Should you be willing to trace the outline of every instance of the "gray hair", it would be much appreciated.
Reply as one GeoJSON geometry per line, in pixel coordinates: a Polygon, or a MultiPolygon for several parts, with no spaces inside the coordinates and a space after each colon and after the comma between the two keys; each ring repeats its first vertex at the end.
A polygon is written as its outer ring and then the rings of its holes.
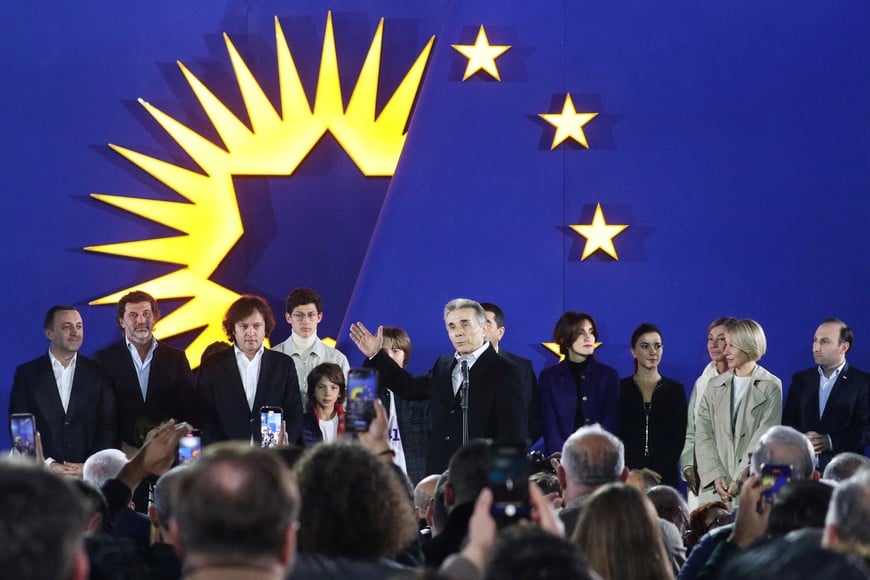
{"type": "Polygon", "coordinates": [[[835,488],[826,517],[826,525],[832,525],[835,529],[840,540],[849,543],[866,546],[870,546],[870,469],[864,469],[852,477],[842,482],[835,488]]]}
{"type": "Polygon", "coordinates": [[[761,465],[777,463],[788,464],[792,465],[792,479],[810,479],[815,468],[814,451],[812,444],[807,437],[792,427],[781,425],[776,425],[769,428],[760,438],[757,445],[752,454],[750,468],[751,472],[755,474],[761,474],[761,465]]]}
{"type": "Polygon", "coordinates": [[[870,458],[853,452],[837,453],[824,469],[823,479],[838,482],[846,480],[855,474],[861,469],[870,465],[870,458]]]}
{"type": "Polygon", "coordinates": [[[163,528],[168,528],[171,519],[174,515],[175,511],[175,504],[174,497],[177,493],[178,486],[181,480],[181,476],[188,465],[180,465],[171,469],[162,475],[157,481],[153,489],[153,501],[159,526],[163,528]]]}
{"type": "Polygon", "coordinates": [[[574,484],[588,486],[598,486],[619,481],[625,466],[624,457],[624,446],[621,440],[597,424],[582,426],[570,436],[563,445],[561,463],[566,472],[567,476],[574,484]]]}
{"type": "Polygon", "coordinates": [[[127,462],[127,457],[121,450],[115,449],[104,449],[93,454],[85,460],[82,470],[82,479],[91,484],[98,489],[102,489],[106,481],[117,478],[118,474],[127,462]]]}
{"type": "Polygon", "coordinates": [[[444,312],[444,316],[445,322],[448,314],[458,309],[469,308],[473,309],[480,326],[486,326],[486,312],[480,304],[479,302],[465,298],[457,298],[450,301],[445,305],[444,312]]]}

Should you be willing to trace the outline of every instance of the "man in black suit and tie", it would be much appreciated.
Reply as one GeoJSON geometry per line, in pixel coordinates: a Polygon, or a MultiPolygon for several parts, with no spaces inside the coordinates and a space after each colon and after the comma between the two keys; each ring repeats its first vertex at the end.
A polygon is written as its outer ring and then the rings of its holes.
{"type": "Polygon", "coordinates": [[[83,341],[83,322],[80,314],[73,306],[55,306],[47,311],[44,322],[44,332],[50,343],[49,353],[17,367],[10,396],[9,413],[32,413],[41,436],[44,455],[51,470],[57,474],[81,477],[82,465],[87,457],[102,449],[119,447],[117,432],[115,401],[109,378],[98,364],[78,353],[83,341]]]}
{"type": "Polygon", "coordinates": [[[845,358],[853,343],[853,331],[843,322],[834,318],[828,318],[818,327],[813,339],[813,354],[817,367],[795,373],[788,391],[781,422],[805,434],[811,441],[819,460],[819,470],[823,469],[836,453],[847,451],[863,454],[864,448],[870,441],[870,404],[867,399],[870,388],[870,377],[847,363],[845,358]]]}
{"type": "Polygon", "coordinates": [[[364,366],[375,368],[397,396],[412,400],[431,400],[431,430],[428,441],[427,473],[439,473],[444,471],[451,456],[463,443],[463,416],[460,387],[463,381],[460,359],[468,365],[468,439],[488,438],[510,441],[525,441],[527,437],[527,410],[521,371],[515,363],[498,355],[483,335],[487,317],[480,304],[472,300],[460,298],[449,301],[444,310],[445,327],[456,352],[439,358],[428,374],[415,377],[395,363],[383,350],[382,326],[373,336],[360,321],[351,326],[351,338],[368,359],[364,366]]]}
{"type": "Polygon", "coordinates": [[[498,354],[514,362],[520,368],[523,378],[524,391],[528,408],[528,437],[533,442],[542,437],[540,418],[539,388],[531,360],[501,348],[500,342],[506,332],[504,312],[497,304],[482,301],[481,305],[486,313],[485,337],[491,343],[498,354]]]}
{"type": "Polygon", "coordinates": [[[295,366],[290,356],[264,348],[263,341],[275,327],[275,320],[267,301],[257,296],[242,296],[230,306],[223,322],[224,329],[234,348],[205,357],[199,371],[198,389],[205,412],[202,429],[204,444],[227,440],[251,441],[258,446],[261,442],[260,411],[261,406],[277,406],[282,408],[289,443],[300,443],[302,431],[302,405],[295,366]]]}
{"type": "Polygon", "coordinates": [[[170,418],[193,423],[194,381],[188,360],[183,351],[156,340],[152,330],[161,316],[157,302],[151,295],[141,291],[132,291],[118,301],[116,320],[124,335],[121,340],[95,353],[95,359],[104,366],[112,380],[117,403],[120,437],[125,450],[132,451],[141,446],[148,431],[170,418]]]}

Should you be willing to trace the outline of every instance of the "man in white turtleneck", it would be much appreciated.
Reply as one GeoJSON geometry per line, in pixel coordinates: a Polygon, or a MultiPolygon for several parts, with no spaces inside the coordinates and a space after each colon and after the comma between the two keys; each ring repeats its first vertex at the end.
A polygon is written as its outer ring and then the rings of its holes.
{"type": "Polygon", "coordinates": [[[343,369],[346,378],[349,371],[349,364],[345,355],[336,349],[325,344],[317,335],[317,327],[323,316],[321,299],[318,293],[310,288],[295,288],[287,296],[285,317],[292,330],[290,337],[285,341],[271,348],[292,357],[296,368],[304,411],[308,404],[307,397],[307,376],[313,368],[322,363],[329,362],[337,364],[343,369]]]}

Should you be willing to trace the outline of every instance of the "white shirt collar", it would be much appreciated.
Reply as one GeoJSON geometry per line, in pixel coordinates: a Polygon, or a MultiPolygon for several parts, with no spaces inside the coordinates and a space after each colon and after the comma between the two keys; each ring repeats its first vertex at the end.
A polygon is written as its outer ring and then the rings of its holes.
{"type": "Polygon", "coordinates": [[[54,367],[55,364],[61,367],[59,368],[69,368],[69,366],[74,366],[77,360],[77,352],[71,357],[69,365],[67,367],[63,367],[63,365],[60,360],[56,358],[53,354],[49,348],[48,355],[49,353],[50,361],[54,367]]]}
{"type": "MultiPolygon", "coordinates": [[[[132,343],[129,339],[125,334],[124,339],[126,344],[129,351],[132,352],[135,350],[138,352],[138,346],[132,343]]],[[[152,342],[147,354],[146,353],[146,358],[154,352],[157,347],[158,343],[155,337],[152,336],[152,342]]]]}
{"type": "Polygon", "coordinates": [[[490,345],[489,341],[484,341],[483,345],[471,353],[463,355],[461,355],[457,352],[453,354],[456,360],[460,360],[465,356],[468,361],[469,369],[476,361],[485,351],[490,345]]]}
{"type": "Polygon", "coordinates": [[[243,352],[234,344],[233,347],[237,361],[242,357],[247,364],[249,362],[252,363],[257,361],[261,358],[264,351],[264,345],[262,344],[253,358],[249,360],[246,354],[243,352]]]}
{"type": "MultiPolygon", "coordinates": [[[[838,365],[831,374],[831,378],[836,377],[841,373],[846,363],[845,357],[843,361],[840,365],[838,365]]],[[[819,373],[823,380],[830,380],[830,378],[825,376],[822,367],[818,365],[817,369],[819,373]]]]}

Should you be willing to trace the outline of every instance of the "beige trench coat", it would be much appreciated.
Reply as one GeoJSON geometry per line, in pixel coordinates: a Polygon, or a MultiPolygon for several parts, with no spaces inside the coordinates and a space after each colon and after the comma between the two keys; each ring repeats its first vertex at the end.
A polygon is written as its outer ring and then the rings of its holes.
{"type": "Polygon", "coordinates": [[[713,485],[714,479],[724,477],[728,483],[736,479],[739,474],[748,464],[748,453],[755,449],[759,439],[769,427],[780,424],[782,416],[782,382],[758,364],[751,374],[749,385],[740,404],[733,431],[731,423],[731,394],[733,386],[733,372],[727,372],[711,379],[704,394],[699,402],[695,438],[695,448],[701,491],[699,495],[699,503],[719,500],[713,485]]]}

